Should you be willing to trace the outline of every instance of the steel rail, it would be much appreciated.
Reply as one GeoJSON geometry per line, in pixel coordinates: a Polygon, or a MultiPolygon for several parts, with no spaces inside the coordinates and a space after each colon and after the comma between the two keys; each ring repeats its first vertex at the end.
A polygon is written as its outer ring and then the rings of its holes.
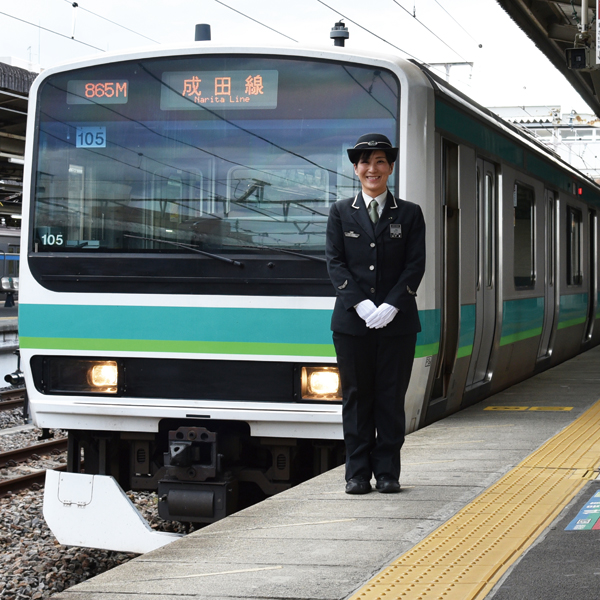
{"type": "MultiPolygon", "coordinates": [[[[7,494],[23,490],[31,487],[36,484],[43,487],[46,471],[45,469],[25,475],[0,481],[0,497],[6,496],[7,494]]],[[[56,471],[66,471],[66,465],[62,465],[55,468],[56,471]]]]}
{"type": "Polygon", "coordinates": [[[35,455],[43,455],[55,450],[63,451],[67,449],[67,439],[65,438],[57,439],[5,452],[0,453],[0,468],[3,468],[7,466],[12,466],[11,463],[16,464],[25,461],[35,455]]]}

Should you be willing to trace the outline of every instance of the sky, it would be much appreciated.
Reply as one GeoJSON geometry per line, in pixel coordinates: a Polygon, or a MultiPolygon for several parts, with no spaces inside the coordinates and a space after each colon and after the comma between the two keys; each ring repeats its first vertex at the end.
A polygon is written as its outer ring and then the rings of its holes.
{"type": "MultiPolygon", "coordinates": [[[[0,58],[12,57],[48,68],[55,65],[106,52],[194,42],[195,24],[210,23],[213,43],[232,45],[287,45],[332,46],[329,33],[336,20],[343,19],[351,34],[345,45],[352,51],[371,49],[404,57],[413,57],[425,63],[473,63],[473,67],[456,65],[450,68],[450,82],[479,103],[489,107],[510,106],[560,106],[563,112],[591,113],[590,109],[562,76],[499,6],[495,0],[359,0],[304,0],[297,2],[280,0],[79,0],[75,9],[72,0],[0,0],[0,58]]],[[[445,69],[440,66],[440,74],[445,75],[445,69]]]]}

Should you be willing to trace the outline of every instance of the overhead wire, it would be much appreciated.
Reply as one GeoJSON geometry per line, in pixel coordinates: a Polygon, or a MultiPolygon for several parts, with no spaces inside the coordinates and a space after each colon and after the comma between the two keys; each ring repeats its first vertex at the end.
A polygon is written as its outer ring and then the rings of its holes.
{"type": "Polygon", "coordinates": [[[73,2],[72,0],[63,0],[75,8],[77,8],[94,16],[110,23],[146,39],[147,39],[155,43],[160,44],[160,42],[149,37],[125,26],[120,24],[81,6],[81,4],[77,2],[73,2]]]}
{"type": "MultiPolygon", "coordinates": [[[[316,0],[320,3],[344,19],[352,23],[363,30],[406,55],[423,64],[427,64],[427,62],[422,59],[399,47],[386,39],[371,31],[359,23],[344,15],[344,14],[327,4],[322,0],[316,0]]],[[[438,68],[432,65],[431,69],[445,76],[445,73],[438,68]]]]}
{"type": "Polygon", "coordinates": [[[257,20],[226,4],[220,0],[214,0],[218,3],[235,12],[256,23],[264,27],[297,43],[299,43],[297,40],[257,20]]]}
{"type": "Polygon", "coordinates": [[[387,44],[395,48],[401,52],[420,62],[424,62],[417,57],[405,50],[399,47],[366,28],[337,10],[327,4],[322,0],[316,0],[318,2],[337,14],[344,19],[350,22],[387,44]]]}
{"type": "Polygon", "coordinates": [[[415,14],[412,14],[396,0],[391,0],[410,16],[414,19],[437,39],[458,56],[465,62],[470,62],[465,58],[457,51],[447,43],[428,27],[422,21],[417,18],[415,14]]]}
{"type": "Polygon", "coordinates": [[[25,23],[29,25],[48,32],[53,34],[67,39],[103,52],[106,52],[106,50],[93,45],[60,33],[42,26],[25,20],[10,14],[0,11],[0,14],[15,20],[25,23]]]}
{"type": "Polygon", "coordinates": [[[433,1],[440,6],[440,7],[470,38],[481,48],[482,46],[469,32],[469,31],[464,28],[458,20],[454,18],[450,12],[437,0],[433,1]]]}

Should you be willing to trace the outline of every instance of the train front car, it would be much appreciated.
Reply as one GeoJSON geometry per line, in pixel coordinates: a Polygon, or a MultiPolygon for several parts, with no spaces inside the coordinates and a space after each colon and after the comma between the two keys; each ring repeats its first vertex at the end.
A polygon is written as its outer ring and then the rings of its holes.
{"type": "MultiPolygon", "coordinates": [[[[244,503],[249,485],[271,495],[342,460],[340,391],[329,324],[334,297],[324,258],[326,221],[331,203],[359,191],[345,151],[364,132],[379,131],[401,146],[392,192],[422,205],[429,226],[433,224],[433,178],[424,176],[433,158],[432,89],[419,69],[400,60],[354,57],[343,51],[236,50],[201,44],[191,49],[106,58],[44,72],[32,89],[28,145],[30,173],[25,212],[20,314],[20,342],[33,418],[39,427],[69,430],[68,472],[48,481],[46,497],[54,497],[61,523],[69,522],[79,537],[64,542],[132,550],[131,544],[90,540],[68,507],[94,504],[85,491],[98,486],[89,477],[111,474],[123,489],[157,489],[161,517],[174,520],[212,522],[244,503]]],[[[436,310],[422,310],[425,324],[407,404],[408,429],[418,427],[427,377],[426,357],[436,343],[436,310]]],[[[422,284],[419,303],[433,302],[431,273],[422,284]]]]}

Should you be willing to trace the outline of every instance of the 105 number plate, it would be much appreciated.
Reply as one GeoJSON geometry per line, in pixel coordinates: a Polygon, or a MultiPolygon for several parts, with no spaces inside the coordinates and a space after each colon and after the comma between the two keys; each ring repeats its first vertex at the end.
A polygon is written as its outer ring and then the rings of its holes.
{"type": "Polygon", "coordinates": [[[106,127],[77,127],[76,136],[76,148],[106,148],[106,127]]]}

